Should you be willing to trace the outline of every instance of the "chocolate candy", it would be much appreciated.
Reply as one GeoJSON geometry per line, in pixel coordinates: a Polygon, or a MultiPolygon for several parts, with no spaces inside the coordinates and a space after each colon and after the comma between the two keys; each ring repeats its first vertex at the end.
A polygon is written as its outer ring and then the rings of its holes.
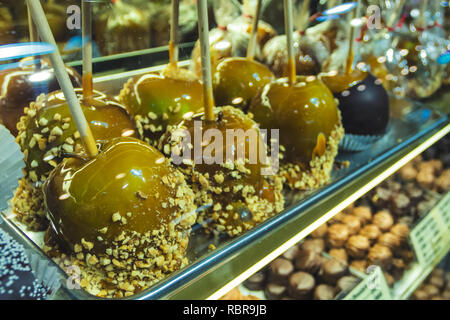
{"type": "Polygon", "coordinates": [[[361,135],[376,135],[385,134],[389,120],[389,97],[380,80],[369,73],[363,80],[359,81],[339,92],[334,92],[336,98],[340,101],[338,106],[341,111],[343,125],[346,133],[361,135]]]}
{"type": "Polygon", "coordinates": [[[244,286],[250,290],[258,291],[259,290],[263,290],[266,278],[266,276],[264,272],[259,271],[251,276],[245,281],[243,283],[244,286]]]}
{"type": "Polygon", "coordinates": [[[317,300],[331,300],[334,298],[336,290],[335,289],[335,288],[326,284],[321,284],[317,286],[314,291],[314,299],[317,300]]]}
{"type": "Polygon", "coordinates": [[[290,276],[289,281],[288,291],[290,295],[294,298],[299,299],[306,299],[310,298],[313,289],[315,285],[315,281],[314,277],[310,274],[305,272],[300,271],[295,273],[290,276]]]}
{"type": "Polygon", "coordinates": [[[295,266],[298,270],[307,272],[311,274],[315,274],[319,272],[321,268],[322,264],[322,259],[319,253],[318,253],[314,251],[302,249],[298,254],[295,260],[295,266]]]}
{"type": "Polygon", "coordinates": [[[288,260],[283,258],[278,258],[272,262],[270,266],[269,273],[269,281],[272,282],[282,284],[287,284],[288,282],[289,277],[294,271],[294,267],[291,261],[288,260]]]}
{"type": "Polygon", "coordinates": [[[324,282],[330,285],[336,285],[338,279],[346,274],[348,270],[348,265],[344,262],[334,259],[329,259],[324,262],[322,268],[323,272],[322,274],[322,278],[324,282]]]}
{"type": "Polygon", "coordinates": [[[287,291],[287,286],[276,283],[268,283],[265,288],[264,293],[266,298],[270,300],[278,300],[282,298],[286,295],[287,291]]]}

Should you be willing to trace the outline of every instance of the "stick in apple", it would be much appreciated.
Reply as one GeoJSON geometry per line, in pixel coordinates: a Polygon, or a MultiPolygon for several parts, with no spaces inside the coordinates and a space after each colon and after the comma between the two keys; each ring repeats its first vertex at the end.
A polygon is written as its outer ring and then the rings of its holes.
{"type": "Polygon", "coordinates": [[[94,138],[82,110],[69,77],[65,68],[64,63],[58,50],[52,33],[40,2],[39,0],[27,0],[33,20],[36,25],[40,37],[43,41],[54,45],[56,49],[50,56],[50,59],[53,67],[59,84],[62,90],[71,112],[73,118],[87,152],[89,156],[93,157],[98,154],[98,150],[94,138]]]}
{"type": "Polygon", "coordinates": [[[209,34],[207,4],[207,0],[198,0],[197,4],[198,12],[198,22],[199,36],[201,51],[202,77],[203,81],[204,105],[206,120],[210,121],[214,121],[215,117],[213,113],[214,100],[213,95],[213,91],[211,69],[211,64],[209,48],[209,34]]]}
{"type": "Polygon", "coordinates": [[[296,69],[294,52],[293,45],[293,17],[292,4],[292,0],[284,0],[284,8],[285,30],[287,40],[288,62],[288,80],[290,85],[294,85],[296,78],[296,69]]]}

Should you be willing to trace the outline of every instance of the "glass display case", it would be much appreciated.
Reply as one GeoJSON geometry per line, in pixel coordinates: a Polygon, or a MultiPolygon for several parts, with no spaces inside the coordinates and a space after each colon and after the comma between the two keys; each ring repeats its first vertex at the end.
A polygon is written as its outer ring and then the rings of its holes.
{"type": "MultiPolygon", "coordinates": [[[[448,28],[443,22],[449,11],[448,5],[421,7],[418,1],[361,1],[354,14],[344,13],[332,18],[324,11],[344,1],[293,0],[297,74],[298,92],[285,93],[292,99],[275,111],[276,95],[269,92],[278,85],[286,87],[284,19],[282,1],[263,0],[254,62],[270,73],[269,80],[252,93],[245,105],[241,96],[219,104],[219,98],[228,88],[218,88],[226,60],[238,54],[244,60],[249,42],[257,1],[208,1],[212,74],[219,123],[229,113],[262,129],[279,129],[281,157],[276,159],[281,169],[273,175],[255,178],[250,169],[232,171],[223,164],[205,169],[192,169],[184,163],[176,164],[172,154],[165,149],[178,126],[186,125],[194,113],[203,111],[203,85],[199,55],[197,1],[180,0],[177,37],[178,58],[174,79],[169,61],[173,56],[170,31],[173,9],[169,0],[148,1],[124,0],[92,2],[92,76],[93,96],[87,97],[85,91],[89,81],[83,61],[86,36],[82,37],[83,13],[81,1],[40,1],[71,83],[100,150],[99,156],[89,157],[69,108],[52,65],[54,60],[45,52],[12,53],[23,45],[42,41],[26,5],[0,0],[0,130],[0,225],[34,255],[34,259],[51,267],[45,278],[59,283],[50,295],[55,299],[218,299],[272,262],[276,258],[373,189],[449,133],[448,106],[450,102],[446,64],[442,62],[450,47],[448,28]],[[369,27],[369,5],[379,5],[382,10],[379,29],[369,27]],[[392,28],[417,38],[419,42],[399,44],[392,28]],[[134,146],[113,158],[116,139],[134,146]],[[415,86],[434,87],[419,97],[402,88],[415,86]],[[220,177],[226,176],[238,180],[220,190],[220,177]],[[345,74],[346,60],[352,57],[352,74],[345,74]],[[355,37],[355,47],[350,55],[349,39],[355,37]],[[98,168],[86,170],[95,161],[102,164],[98,168]],[[253,190],[247,198],[241,189],[248,188],[253,190]],[[353,98],[373,91],[373,97],[353,98]],[[237,215],[236,222],[226,220],[230,214],[237,215]],[[163,233],[173,227],[177,235],[163,233]],[[103,246],[108,236],[112,248],[103,246]],[[152,79],[167,80],[153,85],[152,79]],[[125,176],[129,183],[117,184],[125,176]],[[164,239],[156,239],[160,229],[164,239]]],[[[251,87],[261,81],[259,70],[246,83],[251,87]]],[[[408,297],[419,284],[399,289],[408,297]]],[[[276,152],[265,138],[270,157],[276,152]]],[[[433,268],[426,272],[409,278],[423,279],[433,268]]],[[[230,76],[229,87],[242,80],[230,76]]]]}

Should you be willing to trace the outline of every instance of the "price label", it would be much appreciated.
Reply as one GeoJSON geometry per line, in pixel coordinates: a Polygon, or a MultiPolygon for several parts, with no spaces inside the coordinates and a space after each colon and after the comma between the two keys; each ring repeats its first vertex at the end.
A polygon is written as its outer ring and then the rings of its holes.
{"type": "Polygon", "coordinates": [[[378,266],[371,266],[367,269],[371,270],[371,273],[364,278],[343,300],[391,300],[392,298],[391,293],[383,274],[381,268],[378,266]]]}
{"type": "Polygon", "coordinates": [[[447,235],[449,231],[450,233],[450,193],[449,191],[433,210],[434,211],[436,211],[436,214],[440,220],[441,224],[442,222],[442,227],[447,235]]]}
{"type": "Polygon", "coordinates": [[[419,263],[423,266],[427,266],[434,265],[440,261],[445,255],[449,248],[449,237],[448,233],[449,229],[448,220],[449,200],[447,196],[440,201],[438,205],[425,216],[414,228],[411,232],[410,237],[413,246],[419,263]]]}

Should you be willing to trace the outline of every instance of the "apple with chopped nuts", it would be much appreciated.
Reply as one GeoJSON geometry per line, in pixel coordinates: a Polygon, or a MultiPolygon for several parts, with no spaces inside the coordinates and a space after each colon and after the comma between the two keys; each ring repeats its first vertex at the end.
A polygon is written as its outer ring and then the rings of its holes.
{"type": "MultiPolygon", "coordinates": [[[[63,153],[73,153],[81,149],[82,143],[62,91],[56,91],[46,95],[42,95],[25,110],[25,114],[18,124],[19,133],[17,139],[24,155],[26,166],[26,177],[34,182],[44,181],[52,169],[61,161],[63,153]]],[[[108,98],[100,92],[94,91],[93,99],[88,103],[82,99],[82,89],[75,89],[84,113],[95,138],[98,141],[108,140],[115,137],[128,136],[137,137],[137,131],[126,110],[116,101],[108,98]]]]}

